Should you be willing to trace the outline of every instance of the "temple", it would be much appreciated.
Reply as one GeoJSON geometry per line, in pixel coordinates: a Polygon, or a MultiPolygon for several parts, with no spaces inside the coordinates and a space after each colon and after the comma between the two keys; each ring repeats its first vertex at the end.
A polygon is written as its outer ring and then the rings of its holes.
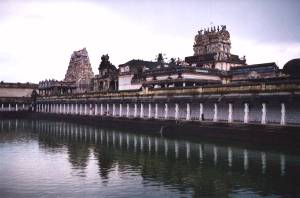
{"type": "Polygon", "coordinates": [[[60,81],[53,79],[52,80],[48,79],[39,82],[39,94],[47,96],[50,95],[60,95],[76,93],[83,93],[90,90],[91,82],[94,77],[94,75],[89,59],[88,53],[85,47],[82,50],[74,51],[71,56],[69,64],[64,80],[60,81]]]}
{"type": "Polygon", "coordinates": [[[168,61],[164,58],[162,53],[159,53],[154,61],[148,61],[137,59],[133,59],[116,67],[110,62],[108,54],[102,55],[100,64],[98,68],[99,74],[94,76],[86,48],[73,52],[64,80],[60,81],[54,80],[47,80],[39,82],[39,95],[59,95],[90,92],[102,92],[166,88],[179,87],[193,87],[211,85],[218,85],[257,82],[277,80],[282,80],[290,78],[290,74],[295,72],[286,72],[278,67],[275,62],[247,65],[245,56],[241,57],[231,53],[231,45],[230,34],[225,25],[198,30],[194,40],[193,49],[194,53],[192,56],[188,56],[183,59],[177,58],[172,58],[168,61]]]}

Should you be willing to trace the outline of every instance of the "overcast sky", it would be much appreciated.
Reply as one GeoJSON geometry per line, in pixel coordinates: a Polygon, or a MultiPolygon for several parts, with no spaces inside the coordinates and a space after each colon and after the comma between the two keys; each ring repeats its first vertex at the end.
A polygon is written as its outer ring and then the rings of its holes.
{"type": "Polygon", "coordinates": [[[167,58],[176,57],[182,58],[193,55],[193,42],[197,30],[215,25],[225,24],[231,35],[232,48],[231,52],[240,56],[246,55],[248,64],[268,62],[276,62],[281,68],[288,60],[300,57],[300,1],[294,0],[247,0],[178,1],[146,1],[142,0],[122,1],[70,1],[64,0],[54,1],[0,0],[0,81],[11,82],[37,82],[41,80],[52,78],[59,80],[64,78],[72,52],[86,47],[88,51],[94,73],[97,74],[102,54],[109,54],[111,62],[117,66],[132,59],[154,60],[159,51],[165,54],[167,58]]]}

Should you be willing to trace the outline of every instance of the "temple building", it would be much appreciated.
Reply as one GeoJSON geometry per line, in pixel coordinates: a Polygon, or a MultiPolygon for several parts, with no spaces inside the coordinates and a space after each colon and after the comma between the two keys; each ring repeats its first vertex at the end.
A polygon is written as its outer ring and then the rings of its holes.
{"type": "Polygon", "coordinates": [[[195,36],[193,48],[194,52],[194,55],[185,58],[185,61],[189,63],[190,65],[205,68],[215,69],[228,71],[233,67],[246,65],[245,56],[241,59],[238,55],[230,54],[231,47],[230,34],[227,30],[225,24],[220,27],[213,27],[198,31],[198,34],[195,36]]]}
{"type": "Polygon", "coordinates": [[[98,68],[99,72],[95,77],[92,70],[87,51],[85,48],[81,50],[73,52],[65,77],[64,81],[48,80],[40,82],[39,87],[39,95],[58,95],[89,92],[99,92],[118,91],[148,89],[170,88],[177,87],[192,87],[212,85],[231,84],[271,81],[289,79],[296,75],[298,69],[294,65],[299,63],[298,59],[292,60],[285,65],[283,70],[278,67],[275,62],[247,65],[245,56],[241,58],[237,55],[231,53],[231,45],[230,34],[225,25],[213,27],[198,31],[195,37],[193,47],[194,55],[187,57],[183,60],[172,58],[168,63],[160,52],[155,61],[148,61],[136,59],[131,60],[123,64],[120,64],[118,69],[110,62],[108,55],[102,55],[100,64],[98,68]]]}
{"type": "Polygon", "coordinates": [[[81,92],[88,91],[90,88],[90,83],[94,75],[89,59],[88,53],[85,47],[83,49],[78,51],[74,51],[71,57],[67,71],[65,77],[64,82],[72,82],[76,84],[77,86],[77,92],[81,92]]]}
{"type": "Polygon", "coordinates": [[[156,62],[140,60],[135,60],[133,59],[123,64],[119,65],[119,73],[118,77],[119,85],[119,90],[129,90],[140,89],[145,79],[144,76],[143,71],[149,70],[159,64],[156,62]]]}
{"type": "Polygon", "coordinates": [[[95,91],[109,91],[118,90],[118,69],[109,61],[109,57],[106,53],[106,55],[102,55],[101,60],[101,62],[98,69],[99,70],[99,74],[95,76],[96,77],[92,79],[92,83],[93,87],[92,90],[95,91]]]}
{"type": "Polygon", "coordinates": [[[82,48],[84,49],[78,51],[74,51],[71,57],[67,71],[65,75],[65,79],[61,81],[55,80],[45,80],[39,82],[39,94],[47,96],[56,95],[70,94],[75,93],[82,93],[90,90],[91,81],[94,76],[91,66],[86,48],[82,48]]]}

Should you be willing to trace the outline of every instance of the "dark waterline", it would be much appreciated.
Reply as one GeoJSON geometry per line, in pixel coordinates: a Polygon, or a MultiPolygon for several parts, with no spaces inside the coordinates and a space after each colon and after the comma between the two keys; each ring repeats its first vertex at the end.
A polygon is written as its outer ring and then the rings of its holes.
{"type": "Polygon", "coordinates": [[[264,150],[262,146],[241,147],[229,143],[218,143],[195,140],[170,139],[151,135],[129,133],[125,131],[106,129],[73,123],[15,119],[10,120],[0,120],[0,197],[276,197],[300,197],[300,155],[292,152],[268,149],[264,150]]]}

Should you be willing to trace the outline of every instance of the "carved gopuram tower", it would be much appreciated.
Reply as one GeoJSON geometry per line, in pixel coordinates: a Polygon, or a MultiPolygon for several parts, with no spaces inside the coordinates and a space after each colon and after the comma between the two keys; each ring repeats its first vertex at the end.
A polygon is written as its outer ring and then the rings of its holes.
{"type": "Polygon", "coordinates": [[[201,67],[223,70],[228,70],[232,67],[245,65],[245,59],[241,59],[236,55],[230,53],[231,47],[230,34],[227,30],[225,24],[220,27],[213,27],[198,31],[198,34],[195,36],[193,48],[194,52],[194,56],[186,57],[186,62],[201,67]]]}
{"type": "Polygon", "coordinates": [[[90,81],[94,76],[91,66],[86,48],[82,48],[84,49],[78,51],[74,51],[71,57],[67,71],[65,77],[64,81],[69,82],[76,82],[76,83],[80,81],[90,81]]]}

